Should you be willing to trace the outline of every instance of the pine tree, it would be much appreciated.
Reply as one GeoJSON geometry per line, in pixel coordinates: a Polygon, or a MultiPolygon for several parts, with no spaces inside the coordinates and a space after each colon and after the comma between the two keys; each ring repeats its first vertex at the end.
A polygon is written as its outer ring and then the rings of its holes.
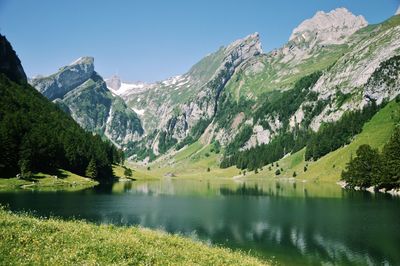
{"type": "Polygon", "coordinates": [[[400,128],[396,128],[391,138],[388,143],[384,146],[383,151],[383,175],[384,177],[382,181],[386,183],[394,184],[400,182],[400,128]]]}
{"type": "Polygon", "coordinates": [[[346,170],[342,172],[342,179],[346,181],[350,187],[359,186],[364,188],[379,183],[381,175],[381,171],[382,165],[381,157],[377,149],[372,149],[369,145],[365,144],[359,147],[356,153],[356,157],[352,158],[346,167],[346,170]]]}
{"type": "Polygon", "coordinates": [[[94,179],[96,178],[98,174],[97,171],[96,161],[92,158],[89,163],[86,169],[85,173],[86,177],[88,177],[94,179]]]}
{"type": "Polygon", "coordinates": [[[129,168],[125,168],[124,172],[124,176],[127,177],[132,177],[132,170],[129,168]]]}
{"type": "Polygon", "coordinates": [[[26,159],[23,159],[19,161],[21,176],[23,178],[30,178],[32,174],[30,168],[31,168],[31,164],[30,160],[26,159]]]}

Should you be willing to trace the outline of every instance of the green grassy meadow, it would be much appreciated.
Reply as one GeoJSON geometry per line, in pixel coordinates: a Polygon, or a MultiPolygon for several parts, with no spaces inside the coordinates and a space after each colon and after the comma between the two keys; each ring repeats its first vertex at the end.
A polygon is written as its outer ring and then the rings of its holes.
{"type": "Polygon", "coordinates": [[[94,180],[81,176],[65,170],[60,169],[56,172],[51,174],[45,173],[34,173],[31,178],[27,179],[19,179],[15,177],[11,178],[0,178],[0,190],[32,189],[39,190],[59,190],[74,191],[92,187],[98,184],[98,182],[94,180]]]}
{"type": "Polygon", "coordinates": [[[0,265],[7,265],[266,265],[265,263],[242,252],[233,251],[226,248],[209,246],[203,243],[190,240],[177,235],[173,235],[162,232],[136,227],[119,227],[111,225],[97,225],[81,221],[65,221],[53,218],[48,219],[36,218],[26,214],[15,214],[0,208],[0,265]]]}

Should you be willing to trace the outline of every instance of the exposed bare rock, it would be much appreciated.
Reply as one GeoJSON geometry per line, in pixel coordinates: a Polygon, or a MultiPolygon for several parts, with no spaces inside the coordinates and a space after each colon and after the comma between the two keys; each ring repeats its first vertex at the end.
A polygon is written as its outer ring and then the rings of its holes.
{"type": "Polygon", "coordinates": [[[338,8],[328,13],[320,11],[315,14],[313,18],[305,20],[297,27],[293,31],[290,37],[290,41],[294,40],[298,42],[303,41],[309,42],[315,40],[323,44],[341,44],[351,35],[358,30],[368,25],[367,21],[365,20],[363,16],[356,16],[344,8],[338,8]]]}
{"type": "Polygon", "coordinates": [[[269,143],[271,139],[272,138],[271,133],[268,129],[264,129],[261,125],[255,125],[253,128],[253,133],[249,140],[246,143],[242,148],[242,150],[244,150],[252,148],[258,145],[265,144],[269,143]]]}
{"type": "Polygon", "coordinates": [[[231,128],[235,130],[238,128],[238,127],[242,122],[245,117],[244,113],[242,112],[238,114],[234,119],[231,125],[231,128]]]}
{"type": "Polygon", "coordinates": [[[320,98],[325,99],[336,93],[335,88],[339,88],[343,94],[350,93],[365,85],[372,74],[378,67],[380,63],[398,54],[400,47],[400,26],[394,27],[378,34],[373,34],[370,38],[366,38],[356,44],[352,50],[344,56],[340,58],[332,68],[322,76],[313,89],[320,94],[320,98]],[[388,40],[377,45],[382,39],[388,40]]]}
{"type": "Polygon", "coordinates": [[[81,57],[70,64],[70,65],[60,68],[58,72],[50,76],[46,77],[42,77],[36,78],[31,80],[31,85],[34,87],[45,96],[51,100],[53,100],[57,98],[61,98],[70,91],[74,89],[78,86],[82,84],[92,76],[94,72],[94,57],[81,57]]]}
{"type": "Polygon", "coordinates": [[[395,56],[386,61],[382,62],[376,72],[369,79],[365,88],[364,93],[364,98],[369,100],[373,99],[379,104],[384,100],[391,100],[397,96],[400,92],[400,54],[399,56],[395,56]]]}

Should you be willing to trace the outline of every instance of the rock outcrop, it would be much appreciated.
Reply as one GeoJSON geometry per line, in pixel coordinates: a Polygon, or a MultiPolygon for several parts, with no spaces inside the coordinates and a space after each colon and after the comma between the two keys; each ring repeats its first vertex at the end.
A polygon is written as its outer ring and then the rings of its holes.
{"type": "Polygon", "coordinates": [[[50,76],[46,77],[35,78],[31,80],[31,85],[33,86],[46,97],[51,100],[64,97],[65,94],[74,89],[90,78],[94,72],[94,57],[81,57],[67,66],[60,68],[58,72],[50,76]]]}
{"type": "Polygon", "coordinates": [[[350,36],[358,30],[368,25],[367,22],[363,16],[356,16],[344,8],[339,8],[327,13],[320,11],[315,14],[313,18],[305,20],[297,27],[293,31],[288,41],[305,42],[318,42],[323,45],[336,44],[341,44],[345,42],[349,36],[350,36]]]}
{"type": "Polygon", "coordinates": [[[375,100],[379,104],[384,100],[391,100],[397,96],[400,92],[400,55],[391,58],[381,63],[374,73],[370,77],[365,87],[364,94],[364,98],[370,100],[375,100]]]}

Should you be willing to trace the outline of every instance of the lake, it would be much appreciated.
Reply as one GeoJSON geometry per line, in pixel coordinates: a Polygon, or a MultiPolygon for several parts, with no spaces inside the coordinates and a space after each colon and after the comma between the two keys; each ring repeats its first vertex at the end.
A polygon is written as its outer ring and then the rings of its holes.
{"type": "Polygon", "coordinates": [[[400,265],[400,199],[389,195],[345,191],[335,184],[323,184],[296,182],[292,180],[249,180],[245,182],[237,180],[183,180],[166,179],[158,181],[121,182],[111,185],[102,185],[94,188],[76,192],[46,192],[32,191],[0,192],[0,203],[8,205],[11,210],[21,210],[32,211],[35,215],[46,216],[52,215],[68,219],[75,217],[99,223],[110,223],[120,225],[139,225],[145,227],[160,229],[173,233],[178,233],[207,243],[245,250],[256,256],[276,261],[283,265],[400,265]]]}

